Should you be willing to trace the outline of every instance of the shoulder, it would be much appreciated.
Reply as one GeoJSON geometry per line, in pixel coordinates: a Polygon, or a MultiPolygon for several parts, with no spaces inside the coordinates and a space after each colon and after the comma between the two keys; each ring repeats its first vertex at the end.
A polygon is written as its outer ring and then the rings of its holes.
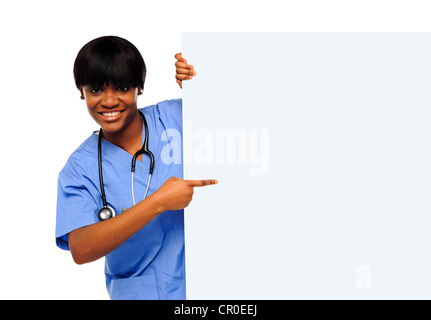
{"type": "Polygon", "coordinates": [[[167,100],[160,102],[157,104],[159,108],[181,108],[182,106],[182,99],[170,99],[172,100],[167,100]]]}
{"type": "Polygon", "coordinates": [[[172,99],[170,100],[166,100],[142,109],[141,110],[147,115],[152,116],[155,121],[162,123],[164,128],[171,127],[181,127],[182,121],[182,99],[172,99]]]}
{"type": "Polygon", "coordinates": [[[172,99],[170,100],[165,100],[160,102],[156,104],[151,105],[141,109],[140,110],[147,114],[154,114],[159,117],[162,116],[170,115],[174,115],[182,112],[182,99],[172,99]]]}
{"type": "Polygon", "coordinates": [[[148,108],[154,107],[161,108],[171,108],[180,107],[181,109],[182,103],[182,99],[180,98],[178,99],[174,99],[166,100],[159,102],[158,103],[147,107],[148,108]]]}

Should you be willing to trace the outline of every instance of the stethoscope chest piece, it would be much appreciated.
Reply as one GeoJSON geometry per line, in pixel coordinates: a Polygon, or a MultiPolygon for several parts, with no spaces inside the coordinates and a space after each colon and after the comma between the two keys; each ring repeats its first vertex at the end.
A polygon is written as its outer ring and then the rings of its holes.
{"type": "Polygon", "coordinates": [[[99,214],[99,219],[103,221],[106,220],[107,220],[115,216],[115,211],[112,207],[106,206],[101,209],[100,210],[98,216],[99,214]]]}

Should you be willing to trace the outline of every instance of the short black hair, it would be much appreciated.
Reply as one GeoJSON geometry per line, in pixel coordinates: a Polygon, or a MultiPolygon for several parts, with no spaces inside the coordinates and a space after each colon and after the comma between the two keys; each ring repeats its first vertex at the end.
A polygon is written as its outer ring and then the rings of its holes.
{"type": "Polygon", "coordinates": [[[74,72],[75,83],[78,89],[86,85],[95,85],[99,86],[113,84],[119,87],[139,87],[143,89],[146,75],[146,68],[144,60],[138,49],[132,43],[125,39],[115,36],[104,36],[95,39],[87,43],[79,52],[75,60],[73,73],[74,72]]]}

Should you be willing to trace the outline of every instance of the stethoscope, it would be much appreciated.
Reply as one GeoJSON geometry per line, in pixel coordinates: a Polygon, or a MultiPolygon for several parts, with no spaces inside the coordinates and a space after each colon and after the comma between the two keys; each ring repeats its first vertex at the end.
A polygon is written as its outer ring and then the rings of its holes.
{"type": "MultiPolygon", "coordinates": [[[[141,154],[147,154],[150,158],[150,163],[149,176],[146,191],[144,196],[144,200],[146,197],[148,192],[152,174],[154,166],[154,156],[148,148],[148,141],[149,137],[148,126],[144,115],[139,109],[138,111],[143,121],[145,129],[145,137],[144,142],[142,148],[135,153],[132,159],[131,167],[132,179],[131,185],[133,202],[135,206],[134,183],[134,178],[135,166],[137,157],[141,154]]],[[[107,205],[107,202],[104,188],[102,168],[102,149],[101,145],[102,139],[102,130],[100,128],[98,138],[98,161],[99,177],[103,206],[100,210],[98,214],[100,220],[107,220],[115,216],[115,210],[111,207],[107,205]]]]}

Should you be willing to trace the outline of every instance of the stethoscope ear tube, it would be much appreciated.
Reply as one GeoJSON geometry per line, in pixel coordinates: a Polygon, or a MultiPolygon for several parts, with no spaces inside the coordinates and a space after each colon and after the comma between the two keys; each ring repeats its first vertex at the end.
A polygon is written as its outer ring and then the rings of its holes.
{"type": "Polygon", "coordinates": [[[131,168],[131,172],[134,173],[135,171],[136,160],[137,158],[140,154],[147,154],[150,158],[150,167],[149,174],[152,174],[154,166],[154,161],[155,163],[154,157],[151,151],[148,149],[149,133],[147,122],[145,117],[143,113],[139,110],[138,111],[143,121],[145,129],[145,135],[144,142],[142,148],[135,153],[132,159],[131,168]]]}
{"type": "Polygon", "coordinates": [[[147,149],[147,154],[149,155],[151,159],[150,166],[149,175],[152,175],[154,166],[154,157],[152,153],[148,150],[147,149]]]}
{"type": "Polygon", "coordinates": [[[102,130],[101,128],[99,132],[98,143],[98,159],[99,175],[99,179],[101,191],[103,206],[99,211],[98,215],[100,220],[104,221],[109,219],[115,216],[115,210],[107,205],[107,202],[104,188],[103,177],[102,167],[101,146],[102,134],[102,130]]]}
{"type": "Polygon", "coordinates": [[[101,149],[102,135],[102,129],[99,130],[98,143],[98,161],[99,179],[101,192],[103,205],[105,207],[107,207],[106,195],[105,194],[103,179],[102,164],[102,157],[101,153],[102,147],[101,149]]]}
{"type": "Polygon", "coordinates": [[[145,128],[145,137],[143,147],[141,150],[143,150],[143,153],[146,153],[150,158],[150,166],[149,175],[152,175],[154,166],[154,161],[155,163],[154,157],[151,151],[149,150],[148,146],[149,138],[148,140],[149,132],[148,126],[146,120],[146,119],[143,113],[139,110],[139,112],[143,120],[145,128]]]}

